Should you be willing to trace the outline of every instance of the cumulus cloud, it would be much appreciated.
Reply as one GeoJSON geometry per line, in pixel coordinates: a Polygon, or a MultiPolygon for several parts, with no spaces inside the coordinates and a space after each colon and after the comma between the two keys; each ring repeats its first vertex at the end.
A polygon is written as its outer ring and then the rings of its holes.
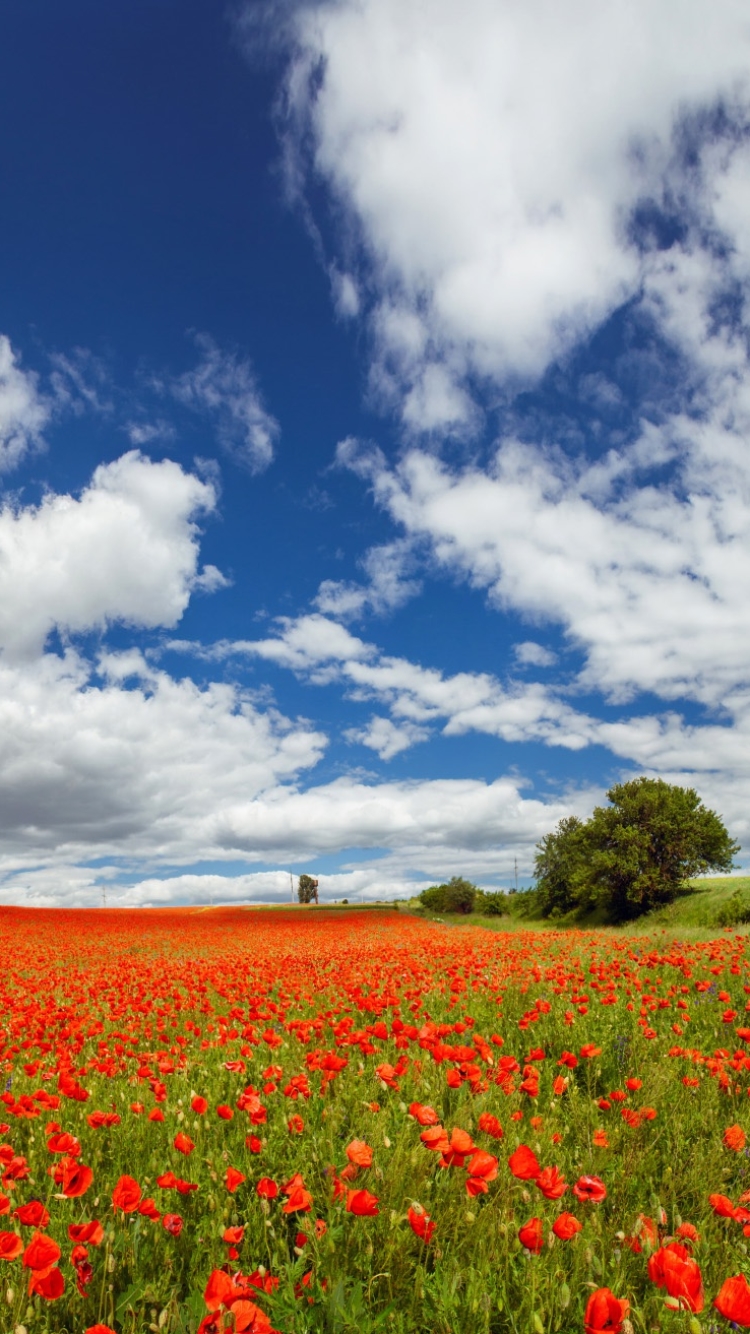
{"type": "Polygon", "coordinates": [[[41,447],[42,433],[50,418],[50,405],[40,392],[38,378],[34,372],[23,370],[7,336],[0,334],[0,471],[8,471],[17,466],[25,455],[32,449],[41,447]]]}
{"type": "Polygon", "coordinates": [[[546,667],[553,666],[557,661],[557,655],[546,647],[534,641],[525,641],[514,644],[513,649],[516,660],[520,666],[531,666],[546,667]]]}
{"type": "Polygon", "coordinates": [[[597,738],[597,723],[544,685],[512,681],[505,685],[489,673],[462,672],[451,676],[402,658],[381,653],[377,647],[351,634],[344,626],[315,612],[298,618],[279,618],[277,635],[261,640],[220,643],[208,652],[217,658],[240,654],[255,656],[288,668],[314,685],[342,682],[353,700],[376,700],[390,709],[391,718],[374,717],[367,727],[350,729],[346,737],[374,749],[384,760],[427,737],[429,725],[440,722],[444,735],[458,735],[471,731],[485,732],[508,741],[542,740],[577,751],[597,738]]]}
{"type": "Polygon", "coordinates": [[[63,658],[48,653],[22,666],[0,660],[0,863],[115,855],[183,863],[228,850],[222,831],[239,801],[249,801],[314,765],[323,753],[326,737],[304,724],[295,724],[272,709],[260,711],[238,689],[215,682],[202,689],[189,680],[177,680],[147,664],[135,649],[122,654],[104,654],[93,667],[71,651],[63,658]]]}
{"type": "Polygon", "coordinates": [[[53,627],[64,633],[100,629],[116,621],[144,627],[171,626],[178,622],[196,585],[217,586],[218,571],[199,573],[198,516],[214,508],[214,489],[169,460],[155,464],[134,451],[96,469],[91,482],[79,497],[50,494],[36,507],[17,508],[7,502],[0,511],[0,647],[7,658],[29,657],[40,653],[53,627]]]}
{"type": "Polygon", "coordinates": [[[429,733],[427,729],[406,721],[396,724],[392,719],[374,715],[367,726],[361,729],[353,728],[346,731],[344,735],[349,742],[362,744],[376,752],[382,760],[387,761],[428,737],[429,733]]]}
{"type": "Polygon", "coordinates": [[[422,586],[421,581],[414,577],[415,559],[412,542],[404,540],[395,541],[370,548],[360,563],[367,577],[367,583],[327,580],[322,582],[314,602],[320,612],[343,619],[360,616],[367,610],[379,616],[394,611],[419,594],[422,586]]]}
{"type": "MultiPolygon", "coordinates": [[[[374,353],[374,382],[380,393],[397,401],[408,427],[429,430],[469,425],[476,408],[467,390],[467,373],[496,379],[535,376],[639,289],[642,266],[627,220],[643,197],[657,190],[674,128],[684,114],[745,95],[750,43],[746,12],[735,0],[717,0],[708,23],[702,0],[685,0],[676,23],[672,0],[641,0],[609,6],[581,0],[562,8],[553,1],[467,0],[459,12],[450,0],[435,0],[428,13],[420,0],[345,0],[337,5],[318,1],[294,7],[283,30],[290,51],[286,90],[285,152],[291,178],[298,186],[307,169],[327,182],[343,227],[342,248],[357,255],[374,297],[368,313],[374,353]]],[[[744,201],[740,172],[724,212],[742,218],[744,201]]]]}
{"type": "Polygon", "coordinates": [[[198,334],[195,339],[202,356],[197,366],[171,382],[171,391],[181,403],[199,412],[207,414],[215,421],[219,442],[231,457],[255,474],[265,470],[271,462],[280,432],[279,424],[264,405],[255,374],[250,361],[233,352],[222,350],[208,334],[198,334]]]}

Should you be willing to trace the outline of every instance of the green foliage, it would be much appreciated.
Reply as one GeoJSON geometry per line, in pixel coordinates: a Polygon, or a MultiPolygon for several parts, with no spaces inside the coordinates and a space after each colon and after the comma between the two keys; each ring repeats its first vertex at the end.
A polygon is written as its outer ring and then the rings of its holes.
{"type": "Polygon", "coordinates": [[[484,916],[503,916],[508,914],[508,896],[501,891],[483,891],[479,890],[475,898],[474,911],[484,916]]]}
{"type": "Polygon", "coordinates": [[[473,910],[479,890],[473,883],[461,877],[453,877],[449,882],[436,886],[432,886],[422,892],[419,896],[421,904],[430,911],[437,912],[469,914],[473,910]]]}
{"type": "Polygon", "coordinates": [[[541,841],[535,860],[536,892],[543,917],[559,916],[574,909],[587,910],[597,905],[605,906],[613,920],[627,920],[671,902],[692,877],[713,870],[728,872],[739,845],[732,841],[720,817],[703,805],[696,791],[643,777],[613,787],[607,794],[611,805],[596,808],[587,823],[573,816],[561,821],[556,830],[541,841]]]}
{"type": "Polygon", "coordinates": [[[317,881],[308,874],[304,873],[299,876],[298,887],[298,901],[302,904],[308,904],[317,900],[317,881]]]}
{"type": "Polygon", "coordinates": [[[723,902],[716,912],[715,917],[715,924],[721,927],[737,926],[750,922],[750,903],[736,890],[730,897],[723,902]]]}

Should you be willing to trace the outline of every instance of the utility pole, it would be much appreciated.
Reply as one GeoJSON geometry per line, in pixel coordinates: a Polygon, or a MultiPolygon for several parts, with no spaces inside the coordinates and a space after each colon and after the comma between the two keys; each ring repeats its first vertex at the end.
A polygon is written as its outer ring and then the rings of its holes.
{"type": "Polygon", "coordinates": [[[102,908],[106,908],[106,888],[104,885],[102,888],[102,908]]]}
{"type": "Polygon", "coordinates": [[[518,891],[518,876],[517,857],[514,857],[514,874],[515,886],[516,894],[518,891]]]}

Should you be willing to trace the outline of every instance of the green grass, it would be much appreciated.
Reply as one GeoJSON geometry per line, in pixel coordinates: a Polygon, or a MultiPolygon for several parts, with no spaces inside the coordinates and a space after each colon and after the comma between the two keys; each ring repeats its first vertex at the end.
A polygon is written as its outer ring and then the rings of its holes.
{"type": "MultiPolygon", "coordinates": [[[[625,924],[623,928],[629,932],[657,927],[669,928],[679,932],[707,931],[714,932],[726,925],[742,926],[743,914],[750,922],[750,876],[723,876],[697,879],[671,904],[656,910],[633,922],[625,924]],[[733,922],[725,922],[721,910],[735,904],[740,908],[733,922]]],[[[516,931],[570,927],[592,929],[611,926],[605,910],[600,907],[585,913],[571,913],[555,920],[523,916],[515,910],[503,916],[483,916],[480,912],[464,916],[428,913],[421,911],[417,900],[412,900],[407,907],[427,919],[455,926],[481,926],[494,931],[516,931]]],[[[511,896],[510,907],[516,908],[524,896],[511,896]]]]}

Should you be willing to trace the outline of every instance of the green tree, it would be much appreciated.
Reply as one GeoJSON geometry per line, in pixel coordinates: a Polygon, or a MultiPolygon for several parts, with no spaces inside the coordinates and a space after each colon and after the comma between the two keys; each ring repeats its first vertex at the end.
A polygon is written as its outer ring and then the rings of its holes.
{"type": "Polygon", "coordinates": [[[691,878],[710,870],[729,872],[740,846],[731,839],[721,818],[703,805],[696,791],[644,776],[612,787],[607,795],[610,805],[596,808],[585,824],[571,816],[540,843],[535,864],[538,900],[545,916],[603,903],[615,920],[627,920],[673,900],[691,878]]]}
{"type": "Polygon", "coordinates": [[[299,876],[298,885],[298,901],[302,904],[308,904],[314,901],[318,903],[318,881],[308,874],[304,873],[299,876]]]}
{"type": "Polygon", "coordinates": [[[586,827],[576,815],[561,820],[554,832],[544,837],[540,842],[535,860],[536,892],[536,902],[544,917],[560,916],[578,907],[587,906],[590,900],[590,890],[587,884],[586,827]]]}
{"type": "Polygon", "coordinates": [[[428,910],[438,912],[469,914],[473,909],[478,891],[477,886],[462,877],[453,877],[449,882],[436,886],[432,886],[422,892],[419,896],[421,902],[428,910]]]}

